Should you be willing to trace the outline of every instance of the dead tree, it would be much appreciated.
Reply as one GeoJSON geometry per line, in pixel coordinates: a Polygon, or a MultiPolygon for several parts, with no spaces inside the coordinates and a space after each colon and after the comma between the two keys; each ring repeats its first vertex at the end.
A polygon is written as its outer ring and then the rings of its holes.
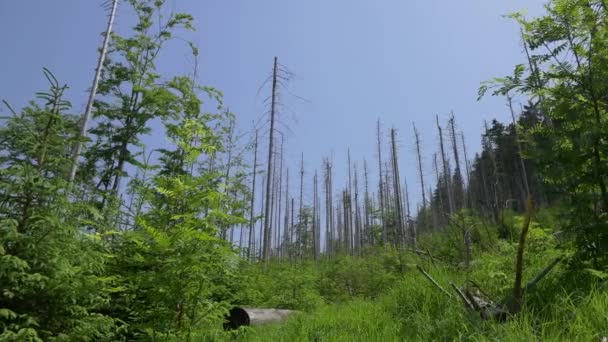
{"type": "Polygon", "coordinates": [[[367,163],[364,158],[364,188],[365,186],[364,193],[364,211],[365,213],[364,218],[364,222],[363,233],[364,237],[363,240],[364,244],[369,244],[373,245],[374,243],[373,239],[369,231],[371,226],[370,213],[370,202],[368,184],[368,174],[367,163]]]}
{"type": "Polygon", "coordinates": [[[392,169],[393,173],[393,184],[395,199],[395,206],[396,220],[399,243],[402,247],[405,239],[403,219],[401,192],[400,179],[398,163],[396,143],[395,135],[396,130],[393,128],[391,131],[392,169]]]}
{"type": "Polygon", "coordinates": [[[423,211],[425,211],[427,202],[425,194],[424,177],[423,171],[421,154],[420,141],[419,134],[414,123],[412,123],[413,127],[416,144],[417,155],[418,167],[419,174],[421,186],[422,192],[421,190],[423,202],[422,204],[423,208],[423,211]]]}
{"type": "Polygon", "coordinates": [[[442,160],[443,169],[444,177],[446,180],[448,203],[449,214],[453,213],[455,209],[454,206],[454,202],[451,183],[451,175],[448,164],[444,148],[443,136],[442,129],[439,123],[438,116],[436,116],[436,120],[440,142],[440,149],[442,160]]]}
{"type": "Polygon", "coordinates": [[[417,234],[416,227],[413,222],[411,213],[410,208],[410,204],[408,188],[407,183],[407,179],[404,178],[404,191],[406,206],[406,222],[410,236],[410,241],[411,247],[415,249],[417,245],[417,234]]]}
{"type": "Polygon", "coordinates": [[[249,236],[247,258],[249,260],[251,260],[252,241],[255,234],[254,230],[255,216],[255,197],[256,187],[257,165],[258,138],[258,131],[256,128],[255,134],[254,151],[253,174],[251,195],[250,208],[249,236]]]}
{"type": "Polygon", "coordinates": [[[515,134],[515,140],[516,140],[519,157],[520,166],[522,175],[522,179],[526,193],[526,197],[531,195],[525,163],[523,157],[523,152],[521,144],[519,137],[515,115],[514,110],[512,104],[512,99],[509,94],[509,96],[507,96],[508,104],[510,111],[515,134]]]}
{"type": "MultiPolygon", "coordinates": [[[[258,241],[259,255],[260,260],[263,256],[263,252],[264,230],[264,223],[261,219],[260,222],[260,227],[258,236],[259,242],[258,241]]],[[[263,175],[262,181],[262,185],[261,192],[262,190],[261,203],[261,212],[264,213],[265,211],[265,191],[266,187],[267,179],[266,175],[263,175]]],[[[255,241],[255,236],[254,239],[255,241]]]]}
{"type": "Polygon", "coordinates": [[[109,42],[111,38],[111,34],[118,4],[118,0],[113,0],[106,30],[104,34],[104,38],[101,50],[100,51],[95,74],[89,95],[85,111],[81,119],[79,130],[78,138],[72,155],[71,168],[69,176],[69,184],[74,181],[78,166],[78,162],[82,150],[83,138],[87,136],[87,131],[98,86],[102,72],[108,49],[109,42]]]}
{"type": "Polygon", "coordinates": [[[283,255],[285,255],[287,251],[286,250],[291,242],[290,240],[291,236],[291,229],[289,223],[289,213],[290,209],[289,202],[289,168],[287,168],[286,171],[285,197],[285,209],[284,222],[283,245],[282,247],[283,251],[283,255]]]}
{"type": "Polygon", "coordinates": [[[380,125],[380,121],[378,119],[377,124],[377,148],[378,152],[379,180],[379,197],[381,217],[382,231],[382,242],[385,246],[387,242],[387,229],[385,219],[385,199],[384,194],[382,176],[383,178],[382,164],[381,141],[380,125]]]}
{"type": "Polygon", "coordinates": [[[353,198],[352,184],[351,161],[350,151],[348,148],[347,152],[348,170],[348,184],[346,190],[348,193],[348,201],[349,199],[348,207],[349,211],[348,212],[348,223],[347,227],[349,228],[349,235],[348,239],[349,239],[348,247],[351,253],[353,252],[354,243],[355,239],[354,235],[353,212],[352,204],[353,198]]]}
{"type": "Polygon", "coordinates": [[[493,186],[494,203],[491,205],[494,222],[499,222],[499,207],[502,194],[498,173],[498,169],[494,152],[494,148],[488,134],[489,131],[488,126],[486,121],[484,121],[485,131],[482,143],[485,147],[484,149],[488,151],[492,166],[493,186]]]}
{"type": "Polygon", "coordinates": [[[469,159],[468,159],[466,146],[464,132],[461,131],[461,135],[463,151],[465,162],[467,177],[466,176],[467,182],[467,205],[469,208],[472,206],[473,198],[472,200],[473,194],[471,190],[471,169],[469,159]]]}
{"type": "MultiPolygon", "coordinates": [[[[278,58],[274,57],[274,63],[272,81],[271,107],[270,118],[270,134],[268,147],[267,178],[268,180],[272,179],[272,173],[273,167],[272,163],[275,120],[277,95],[277,88],[278,58]]],[[[271,199],[271,188],[272,186],[271,181],[266,182],[266,203],[264,219],[264,232],[263,236],[264,240],[263,245],[263,258],[264,262],[268,262],[270,255],[270,242],[272,226],[271,225],[272,218],[270,216],[271,207],[270,203],[271,199]]]]}
{"type": "Polygon", "coordinates": [[[313,250],[313,257],[316,262],[318,255],[318,245],[317,241],[318,237],[317,229],[318,215],[317,217],[318,203],[317,201],[318,197],[317,172],[315,171],[313,182],[313,214],[312,212],[313,217],[312,228],[313,250]]]}
{"type": "MultiPolygon", "coordinates": [[[[437,210],[440,217],[444,213],[444,209],[442,185],[442,179],[440,176],[439,169],[437,161],[437,155],[435,152],[433,155],[433,162],[437,185],[439,191],[438,192],[438,197],[437,210]]],[[[444,187],[447,189],[447,186],[444,187]]]]}
{"type": "Polygon", "coordinates": [[[303,210],[303,193],[304,171],[304,164],[303,151],[301,157],[300,180],[299,206],[298,221],[298,226],[299,228],[296,233],[296,238],[298,242],[298,247],[299,249],[298,254],[301,258],[302,251],[301,249],[302,233],[302,223],[303,225],[302,219],[304,215],[303,210]]]}
{"type": "MultiPolygon", "coordinates": [[[[271,227],[274,227],[274,224],[276,224],[276,219],[275,214],[276,210],[276,200],[277,182],[278,180],[276,176],[277,170],[277,155],[276,152],[273,156],[273,170],[271,180],[272,185],[271,186],[271,196],[269,206],[270,204],[270,216],[269,216],[271,223],[271,227]]],[[[274,239],[273,240],[272,232],[276,231],[276,229],[271,229],[271,234],[269,240],[271,257],[272,255],[272,247],[274,239]]]]}
{"type": "Polygon", "coordinates": [[[355,221],[354,226],[355,230],[354,235],[355,241],[354,245],[358,254],[361,250],[362,245],[361,240],[361,220],[359,204],[359,194],[358,190],[359,188],[358,179],[358,175],[356,163],[355,162],[353,166],[354,170],[354,189],[355,221]]]}
{"type": "Polygon", "coordinates": [[[333,251],[334,226],[333,217],[333,199],[332,195],[331,174],[331,165],[329,159],[325,159],[325,181],[326,221],[326,252],[331,255],[333,251]]]}
{"type": "Polygon", "coordinates": [[[456,200],[454,204],[457,209],[461,207],[464,199],[464,190],[463,179],[460,165],[460,161],[457,142],[456,138],[455,125],[455,118],[452,112],[449,122],[450,128],[450,135],[452,146],[455,164],[455,173],[453,178],[454,182],[453,193],[455,196],[454,200],[456,200]]]}
{"type": "Polygon", "coordinates": [[[279,257],[280,255],[280,245],[281,225],[282,203],[282,198],[283,176],[284,152],[284,137],[282,133],[281,135],[280,160],[278,188],[277,187],[278,198],[277,204],[278,208],[276,216],[275,242],[276,250],[279,257]]]}

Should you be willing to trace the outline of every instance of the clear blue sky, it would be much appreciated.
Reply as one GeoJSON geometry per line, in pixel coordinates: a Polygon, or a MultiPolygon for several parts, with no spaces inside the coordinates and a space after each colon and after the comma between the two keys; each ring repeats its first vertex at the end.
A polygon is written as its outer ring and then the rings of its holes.
{"type": "MultiPolygon", "coordinates": [[[[279,56],[280,62],[296,75],[289,87],[291,92],[310,101],[302,101],[286,92],[283,98],[286,108],[282,120],[291,127],[286,148],[292,169],[297,166],[300,153],[304,152],[308,172],[320,166],[322,158],[333,152],[337,177],[344,176],[347,147],[358,164],[365,157],[375,166],[375,122],[380,117],[386,129],[394,125],[399,131],[401,173],[406,176],[414,197],[419,198],[411,124],[415,121],[422,135],[427,183],[433,175],[430,155],[437,145],[434,117],[438,113],[443,120],[454,109],[459,127],[466,133],[471,157],[478,149],[483,119],[509,119],[503,99],[489,97],[477,103],[476,94],[480,82],[494,76],[508,74],[523,58],[517,25],[501,15],[526,8],[529,16],[542,14],[542,0],[466,0],[462,1],[430,0],[405,1],[399,0],[308,0],[304,1],[264,0],[179,1],[168,0],[169,7],[194,14],[198,31],[181,35],[198,44],[201,51],[201,83],[217,87],[224,92],[226,103],[236,115],[243,131],[265,111],[261,103],[267,94],[256,95],[259,87],[271,71],[273,55],[279,56]]],[[[68,96],[77,112],[83,110],[106,20],[101,0],[0,0],[0,39],[2,46],[0,69],[0,97],[19,109],[37,92],[47,87],[40,68],[46,66],[71,87],[68,96]]],[[[159,62],[161,72],[167,75],[190,73],[193,64],[182,41],[168,45],[159,62]]],[[[117,32],[126,32],[134,19],[127,5],[120,4],[116,26],[117,32]]],[[[338,186],[344,184],[344,178],[333,181],[338,186]]],[[[145,138],[151,143],[162,136],[145,138]]]]}

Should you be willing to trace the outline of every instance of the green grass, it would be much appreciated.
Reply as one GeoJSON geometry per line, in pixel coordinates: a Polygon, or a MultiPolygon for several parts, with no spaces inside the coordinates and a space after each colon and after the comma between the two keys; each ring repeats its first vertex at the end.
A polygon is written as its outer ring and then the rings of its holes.
{"type": "MultiPolygon", "coordinates": [[[[477,313],[467,311],[451,287],[451,283],[462,288],[469,280],[473,280],[498,303],[511,294],[514,274],[514,260],[517,244],[494,236],[496,229],[481,228],[473,249],[473,259],[469,270],[465,270],[460,262],[462,253],[454,242],[459,239],[457,230],[423,236],[420,240],[419,248],[433,251],[433,255],[442,261],[410,253],[381,248],[368,250],[364,257],[341,256],[296,265],[283,261],[271,262],[266,273],[257,265],[248,265],[242,271],[247,282],[241,283],[239,302],[253,306],[294,309],[301,312],[281,324],[245,328],[229,333],[215,332],[213,336],[204,333],[194,340],[209,341],[516,341],[595,341],[608,334],[608,283],[589,272],[559,265],[541,281],[535,289],[525,295],[523,310],[503,323],[481,319],[477,313]],[[438,289],[415,268],[419,264],[445,289],[452,294],[450,298],[438,289]]],[[[559,255],[567,257],[568,250],[552,236],[551,220],[544,219],[531,224],[525,256],[524,283],[530,280],[559,255]]],[[[512,216],[510,225],[516,228],[521,224],[521,217],[512,216]]]]}
{"type": "Polygon", "coordinates": [[[242,341],[538,341],[593,341],[604,335],[608,335],[608,293],[595,291],[582,298],[574,298],[567,296],[560,296],[558,302],[546,303],[546,308],[541,312],[535,312],[526,308],[521,314],[512,317],[505,323],[501,323],[481,320],[476,314],[466,312],[461,304],[432,289],[420,277],[414,276],[405,280],[388,294],[375,301],[355,300],[348,303],[324,306],[311,313],[304,313],[290,319],[283,324],[271,325],[247,329],[240,332],[235,340],[242,341]]]}

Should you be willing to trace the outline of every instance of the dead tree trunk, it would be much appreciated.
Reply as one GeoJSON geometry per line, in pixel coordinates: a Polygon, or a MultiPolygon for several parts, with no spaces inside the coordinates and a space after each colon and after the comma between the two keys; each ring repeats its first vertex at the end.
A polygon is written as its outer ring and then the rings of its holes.
{"type": "Polygon", "coordinates": [[[370,220],[370,203],[368,183],[368,176],[367,163],[364,159],[364,179],[365,185],[364,183],[365,188],[364,199],[364,210],[365,214],[364,217],[363,242],[365,245],[369,244],[373,245],[375,243],[371,237],[369,232],[371,223],[370,220]]]}
{"type": "Polygon", "coordinates": [[[283,176],[284,154],[284,139],[282,133],[281,136],[280,159],[278,187],[277,191],[278,195],[278,199],[277,204],[278,208],[276,218],[275,241],[275,245],[277,256],[281,257],[280,242],[281,234],[282,228],[281,230],[282,198],[283,176]]]}
{"type": "Polygon", "coordinates": [[[528,181],[528,177],[525,164],[523,157],[523,152],[521,144],[519,137],[515,115],[514,110],[512,104],[512,98],[509,96],[507,96],[508,104],[510,111],[514,128],[515,134],[515,140],[516,140],[519,157],[519,159],[522,175],[522,179],[526,193],[526,197],[531,195],[528,181]]]}
{"type": "Polygon", "coordinates": [[[351,164],[351,160],[350,151],[348,148],[347,153],[348,165],[348,183],[347,187],[348,197],[349,202],[348,205],[348,217],[349,239],[348,247],[351,254],[354,250],[354,246],[355,238],[354,229],[353,210],[352,206],[353,200],[352,181],[351,164]]]}
{"type": "Polygon", "coordinates": [[[257,165],[258,138],[258,130],[256,129],[255,133],[254,152],[253,175],[250,208],[249,236],[248,246],[247,259],[251,261],[251,254],[253,237],[255,236],[254,228],[255,218],[255,201],[256,187],[257,165]]]}
{"type": "Polygon", "coordinates": [[[274,57],[274,63],[272,81],[271,107],[270,120],[270,133],[268,150],[267,176],[268,180],[266,186],[266,204],[264,220],[264,232],[263,236],[264,240],[263,247],[263,260],[267,263],[270,256],[270,242],[272,226],[271,225],[272,219],[270,216],[271,207],[270,203],[271,199],[271,192],[272,166],[273,147],[274,131],[276,108],[277,82],[278,62],[278,58],[274,57]]]}
{"type": "Polygon", "coordinates": [[[317,230],[317,223],[318,219],[317,212],[318,207],[317,198],[318,189],[317,182],[317,172],[315,171],[313,182],[313,217],[312,228],[313,250],[313,257],[315,261],[318,259],[318,246],[317,241],[318,237],[317,230]]]}
{"type": "Polygon", "coordinates": [[[299,249],[298,254],[301,259],[302,252],[301,248],[303,223],[302,221],[303,213],[303,192],[304,170],[304,165],[303,152],[301,155],[300,182],[299,206],[298,222],[297,239],[298,243],[297,245],[299,249]]]}
{"type": "Polygon", "coordinates": [[[106,30],[104,36],[102,47],[100,51],[99,57],[93,82],[89,95],[85,111],[81,119],[78,137],[72,156],[72,163],[69,178],[69,184],[74,181],[78,166],[78,162],[82,149],[82,139],[87,136],[88,123],[90,120],[95,97],[105,61],[114,21],[118,4],[118,0],[113,0],[106,30]]]}
{"type": "Polygon", "coordinates": [[[385,246],[387,242],[387,229],[385,219],[385,199],[384,194],[382,176],[383,178],[382,164],[381,141],[380,125],[380,121],[378,119],[377,124],[377,141],[378,157],[379,175],[378,180],[379,178],[379,197],[381,217],[382,231],[382,242],[385,246]]]}
{"type": "Polygon", "coordinates": [[[405,232],[403,221],[402,202],[401,195],[400,179],[398,163],[395,133],[394,127],[391,131],[392,160],[393,180],[393,185],[395,197],[395,208],[397,229],[399,241],[399,245],[403,246],[405,242],[405,232]]]}
{"type": "MultiPolygon", "coordinates": [[[[258,246],[259,252],[259,259],[263,259],[263,253],[264,231],[264,222],[260,219],[259,240],[258,246]]],[[[261,208],[261,212],[264,213],[266,208],[264,203],[266,203],[264,199],[266,194],[265,190],[266,188],[267,179],[266,175],[263,175],[262,181],[261,208]]]]}
{"type": "Polygon", "coordinates": [[[486,149],[490,157],[491,162],[492,166],[492,175],[494,184],[493,188],[494,198],[494,202],[491,207],[493,216],[495,222],[499,222],[499,208],[502,194],[498,174],[498,170],[496,160],[494,153],[494,148],[492,143],[488,135],[488,127],[487,122],[484,121],[485,130],[484,139],[485,137],[486,149]]]}
{"type": "Polygon", "coordinates": [[[466,170],[467,188],[466,186],[467,200],[467,207],[472,208],[473,198],[473,194],[471,190],[471,169],[469,159],[468,159],[466,146],[464,132],[461,131],[461,135],[463,151],[465,162],[466,170]]]}
{"type": "Polygon", "coordinates": [[[449,169],[445,152],[444,147],[442,128],[441,127],[438,120],[438,116],[436,116],[437,127],[440,140],[440,149],[442,160],[444,174],[444,178],[446,179],[447,191],[449,214],[453,214],[455,209],[451,182],[451,174],[449,169]]]}
{"type": "Polygon", "coordinates": [[[410,208],[410,202],[407,181],[404,177],[404,190],[406,205],[406,220],[408,229],[410,234],[411,244],[412,248],[416,249],[417,243],[417,234],[416,227],[413,222],[411,213],[410,208]]]}
{"type": "Polygon", "coordinates": [[[358,191],[359,187],[358,180],[358,175],[356,163],[355,162],[353,166],[354,170],[354,189],[355,221],[354,225],[355,229],[354,235],[355,241],[354,246],[356,249],[357,253],[360,253],[362,245],[361,242],[361,220],[359,202],[359,195],[358,191]]]}
{"type": "MultiPolygon", "coordinates": [[[[437,194],[438,196],[438,202],[435,209],[438,215],[439,223],[443,225],[443,217],[446,215],[445,210],[443,198],[442,183],[442,179],[440,176],[437,160],[437,155],[435,152],[433,155],[433,160],[436,177],[436,179],[438,190],[437,194]]],[[[447,189],[447,185],[445,185],[445,189],[447,189]]]]}
{"type": "Polygon", "coordinates": [[[427,202],[425,194],[424,177],[421,156],[421,152],[419,134],[414,123],[413,124],[413,128],[415,137],[417,154],[418,168],[421,185],[421,190],[423,202],[422,204],[423,208],[423,211],[425,211],[427,202]]]}
{"type": "Polygon", "coordinates": [[[452,144],[453,151],[455,163],[454,185],[453,189],[454,189],[453,193],[455,197],[454,200],[454,204],[456,209],[461,208],[464,198],[464,190],[463,179],[460,166],[460,160],[459,156],[455,130],[455,118],[452,112],[449,122],[450,126],[450,136],[452,144]]]}
{"type": "Polygon", "coordinates": [[[325,159],[325,181],[326,221],[326,252],[330,255],[332,254],[333,250],[334,226],[333,221],[333,202],[331,186],[331,165],[329,159],[325,159]]]}
{"type": "Polygon", "coordinates": [[[290,209],[289,202],[289,168],[287,168],[286,171],[285,199],[285,206],[284,225],[283,244],[282,248],[283,252],[283,256],[287,254],[287,249],[290,243],[291,243],[290,239],[291,235],[291,229],[289,223],[289,213],[290,209]]]}

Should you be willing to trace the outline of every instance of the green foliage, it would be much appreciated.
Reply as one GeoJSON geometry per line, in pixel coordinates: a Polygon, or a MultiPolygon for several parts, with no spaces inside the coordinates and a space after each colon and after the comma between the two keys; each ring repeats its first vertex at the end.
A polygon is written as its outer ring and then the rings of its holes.
{"type": "Polygon", "coordinates": [[[577,246],[577,252],[574,256],[578,265],[582,263],[597,269],[604,269],[608,263],[608,219],[607,159],[608,141],[603,137],[608,129],[607,101],[604,95],[608,90],[605,79],[608,75],[608,20],[606,4],[602,1],[553,0],[546,6],[547,14],[529,21],[520,14],[511,15],[521,25],[523,38],[529,53],[528,67],[518,65],[513,76],[494,79],[480,88],[481,96],[489,87],[494,89],[493,95],[508,95],[518,93],[532,98],[543,119],[535,125],[526,129],[526,140],[529,144],[530,155],[538,160],[540,174],[545,182],[565,199],[570,209],[567,228],[573,231],[577,246]]]}
{"type": "Polygon", "coordinates": [[[97,240],[78,233],[88,225],[84,219],[94,213],[94,209],[83,203],[71,204],[67,191],[68,185],[64,179],[69,163],[69,143],[76,134],[74,118],[63,113],[69,108],[69,103],[61,99],[66,86],[61,86],[49,71],[45,69],[45,75],[51,84],[50,93],[38,93],[38,98],[44,101],[42,106],[33,103],[20,113],[8,118],[0,132],[1,149],[0,192],[0,314],[0,339],[11,341],[44,340],[112,340],[119,330],[116,319],[101,313],[107,305],[112,288],[111,279],[103,276],[107,255],[97,240]]]}
{"type": "Polygon", "coordinates": [[[244,223],[242,202],[225,190],[235,188],[244,193],[241,176],[237,182],[224,182],[219,172],[205,167],[222,150],[225,138],[221,128],[227,121],[233,122],[233,115],[222,111],[221,93],[213,88],[197,86],[193,78],[176,76],[164,82],[153,65],[162,46],[178,28],[192,29],[192,16],[185,14],[173,14],[164,18],[164,1],[130,0],[138,19],[131,37],[112,36],[110,57],[106,62],[96,104],[96,127],[91,130],[96,139],[93,143],[85,141],[84,164],[73,183],[67,182],[72,150],[78,131],[76,117],[65,113],[71,105],[63,99],[65,89],[46,68],[45,75],[51,85],[49,93],[37,93],[40,104],[34,103],[5,120],[0,131],[0,315],[0,341],[42,341],[185,340],[195,331],[220,329],[223,316],[233,301],[239,275],[239,260],[231,245],[219,237],[220,228],[244,223]],[[160,158],[140,150],[139,136],[150,132],[150,121],[161,119],[170,146],[160,151],[160,158]],[[202,111],[203,94],[218,113],[202,111]],[[137,175],[129,179],[127,191],[119,183],[133,169],[137,175]]]}

